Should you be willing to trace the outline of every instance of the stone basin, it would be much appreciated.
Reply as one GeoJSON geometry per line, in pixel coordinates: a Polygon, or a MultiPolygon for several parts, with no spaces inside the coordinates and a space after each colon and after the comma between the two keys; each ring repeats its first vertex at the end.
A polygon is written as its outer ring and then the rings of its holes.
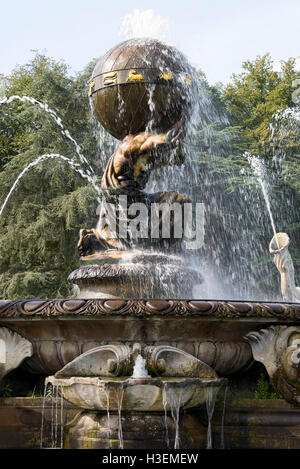
{"type": "Polygon", "coordinates": [[[58,388],[59,393],[69,402],[82,409],[102,411],[106,412],[109,404],[109,411],[118,411],[119,408],[123,411],[159,411],[170,410],[176,406],[185,409],[196,407],[205,402],[208,395],[209,390],[216,390],[220,388],[227,380],[223,378],[218,379],[182,378],[112,378],[106,379],[95,377],[83,377],[57,378],[51,376],[46,379],[46,384],[50,383],[58,388]]]}
{"type": "Polygon", "coordinates": [[[222,377],[247,369],[253,360],[251,347],[243,338],[250,332],[278,324],[295,325],[300,324],[300,304],[296,303],[211,300],[149,300],[71,299],[45,299],[35,300],[0,301],[0,327],[6,327],[30,341],[33,348],[33,355],[25,359],[22,365],[31,372],[46,375],[54,374],[73,359],[86,351],[103,344],[114,343],[132,344],[136,342],[146,345],[169,344],[187,352],[208,364],[222,377]]]}
{"type": "Polygon", "coordinates": [[[180,256],[163,254],[159,252],[146,252],[134,251],[130,252],[110,250],[103,253],[97,253],[82,258],[83,265],[69,275],[68,280],[78,287],[77,298],[93,298],[117,299],[124,298],[164,298],[168,296],[175,298],[192,298],[192,285],[197,285],[202,283],[204,279],[199,270],[184,263],[180,256]]]}

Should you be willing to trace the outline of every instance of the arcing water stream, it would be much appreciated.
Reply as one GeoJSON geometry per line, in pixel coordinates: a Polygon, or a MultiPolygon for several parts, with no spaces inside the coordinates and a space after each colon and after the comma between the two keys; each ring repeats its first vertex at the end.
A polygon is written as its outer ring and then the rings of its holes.
{"type": "Polygon", "coordinates": [[[274,219],[272,214],[269,196],[268,188],[266,180],[266,176],[265,169],[263,162],[258,157],[254,156],[249,153],[245,153],[245,156],[250,164],[258,181],[259,182],[269,215],[271,224],[278,248],[279,250],[279,244],[277,238],[277,233],[275,227],[274,219]]]}
{"type": "Polygon", "coordinates": [[[70,159],[62,155],[55,153],[41,155],[35,160],[27,165],[19,175],[13,184],[6,198],[0,208],[0,217],[7,203],[22,177],[26,174],[28,170],[46,160],[56,158],[65,162],[74,170],[91,183],[97,194],[97,198],[99,203],[101,202],[101,190],[96,183],[96,176],[86,157],[82,153],[79,145],[64,126],[61,119],[54,110],[50,109],[48,105],[39,101],[32,97],[14,95],[9,97],[4,97],[0,100],[0,104],[9,104],[14,101],[17,100],[21,102],[27,102],[38,106],[52,117],[61,130],[62,135],[68,138],[75,147],[76,153],[79,159],[80,163],[77,163],[70,159]],[[80,167],[84,165],[88,166],[86,172],[80,167]]]}
{"type": "Polygon", "coordinates": [[[69,131],[63,126],[61,118],[58,116],[54,110],[50,109],[48,105],[39,101],[32,97],[14,95],[9,97],[3,97],[0,101],[0,105],[4,104],[8,104],[16,100],[23,102],[28,102],[32,104],[37,105],[48,114],[52,117],[61,130],[62,135],[66,137],[74,144],[76,153],[78,156],[81,164],[89,166],[87,170],[87,175],[91,177],[95,174],[87,159],[82,153],[80,147],[76,141],[71,135],[69,131]]]}
{"type": "MultiPolygon", "coordinates": [[[[147,191],[152,192],[170,190],[169,182],[172,181],[172,189],[179,192],[187,193],[193,201],[195,189],[203,188],[203,174],[199,174],[199,168],[194,155],[195,147],[194,140],[200,125],[205,144],[210,152],[225,156],[229,152],[227,135],[216,146],[214,135],[210,124],[217,122],[226,126],[226,117],[219,117],[205,89],[198,95],[197,104],[189,124],[186,139],[187,143],[186,148],[187,153],[186,162],[180,166],[168,166],[155,170],[151,173],[147,187],[147,191]]],[[[58,154],[45,154],[29,164],[18,176],[0,209],[0,216],[22,176],[32,167],[47,159],[55,158],[60,159],[85,178],[93,185],[99,201],[101,197],[101,190],[96,183],[96,177],[86,158],[82,153],[78,144],[64,127],[61,120],[54,111],[44,104],[30,97],[24,96],[14,96],[0,100],[0,104],[7,104],[15,100],[26,102],[37,105],[51,116],[55,121],[63,134],[75,145],[76,153],[80,161],[80,165],[68,158],[58,154]],[[87,172],[79,168],[85,166],[88,164],[87,172]]],[[[205,265],[202,254],[199,258],[199,253],[193,252],[196,257],[193,261],[198,268],[206,269],[204,291],[208,292],[212,288],[210,296],[221,297],[241,298],[241,294],[234,293],[231,280],[229,275],[224,291],[224,278],[219,284],[213,265],[205,265]]],[[[274,221],[271,210],[264,169],[260,160],[250,154],[246,154],[262,189],[274,233],[275,229],[274,221]]],[[[224,226],[227,222],[219,207],[218,196],[215,192],[214,186],[208,181],[208,191],[205,195],[206,189],[200,191],[201,202],[205,201],[205,213],[219,212],[217,216],[221,216],[224,226]]],[[[219,244],[220,234],[217,228],[212,224],[207,228],[210,230],[211,250],[214,257],[210,260],[217,265],[220,261],[218,252],[224,249],[219,244]]],[[[243,289],[249,282],[249,270],[244,272],[241,268],[239,257],[235,256],[236,264],[230,261],[230,267],[240,279],[239,284],[243,289]],[[247,276],[247,282],[243,282],[243,276],[247,276]]],[[[154,113],[155,107],[151,91],[148,97],[154,113]]],[[[249,252],[258,249],[257,243],[253,241],[253,246],[249,246],[249,252]]],[[[243,241],[240,247],[238,242],[235,246],[235,250],[245,250],[243,241]]],[[[251,299],[251,294],[245,290],[242,295],[251,299]]],[[[245,203],[251,206],[251,201],[245,195],[245,203]]],[[[200,290],[194,294],[200,297],[202,294],[200,290]]],[[[203,86],[200,79],[198,89],[203,86]]],[[[105,155],[106,160],[111,155],[105,155]]]]}
{"type": "Polygon", "coordinates": [[[53,153],[51,154],[46,154],[42,155],[32,162],[28,164],[18,176],[11,188],[6,198],[0,208],[0,217],[6,205],[12,194],[16,188],[21,178],[25,175],[27,171],[33,167],[39,164],[43,161],[51,159],[59,159],[65,162],[74,170],[79,173],[82,177],[86,179],[91,183],[98,195],[98,200],[100,204],[101,198],[101,190],[97,185],[95,181],[95,177],[93,177],[89,174],[84,173],[79,164],[74,162],[70,159],[62,155],[53,153]]]}

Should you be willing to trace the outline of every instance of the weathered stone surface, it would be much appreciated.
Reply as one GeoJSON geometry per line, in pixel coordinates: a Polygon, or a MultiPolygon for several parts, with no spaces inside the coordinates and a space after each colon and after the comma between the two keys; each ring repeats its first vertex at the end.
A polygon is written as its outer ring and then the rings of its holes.
{"type": "Polygon", "coordinates": [[[47,378],[46,383],[50,383],[57,388],[64,398],[80,408],[95,410],[106,410],[108,405],[111,410],[117,410],[121,406],[124,411],[162,411],[171,404],[167,402],[168,394],[174,397],[179,407],[191,408],[205,401],[208,389],[222,386],[226,380],[219,378],[213,369],[193,356],[179,349],[169,346],[157,346],[145,347],[137,343],[130,347],[122,344],[101,346],[84,353],[76,358],[60,370],[53,376],[47,378]],[[132,375],[137,356],[143,360],[145,369],[140,371],[138,375],[132,375]]]}
{"type": "MultiPolygon", "coordinates": [[[[122,423],[123,445],[123,449],[161,449],[174,448],[175,432],[175,428],[174,421],[168,413],[166,420],[168,428],[169,442],[166,437],[165,418],[163,413],[146,414],[135,412],[122,415],[122,423]]],[[[116,449],[120,447],[120,441],[118,415],[114,413],[110,414],[109,422],[106,414],[88,412],[83,414],[78,421],[77,424],[70,428],[66,440],[69,449],[116,449]]],[[[180,421],[180,448],[184,449],[201,448],[205,448],[206,436],[207,429],[193,416],[189,414],[187,415],[182,415],[180,421]]]]}
{"type": "Polygon", "coordinates": [[[300,383],[299,379],[300,363],[300,327],[275,326],[271,326],[267,329],[263,329],[258,332],[250,332],[245,338],[251,345],[254,359],[264,364],[269,376],[278,392],[288,401],[298,406],[300,405],[300,383]]]}
{"type": "Polygon", "coordinates": [[[208,364],[221,376],[226,376],[248,368],[252,360],[251,346],[242,338],[252,331],[257,331],[271,324],[300,324],[300,305],[291,303],[278,303],[190,300],[119,300],[105,299],[91,300],[77,299],[75,300],[42,300],[4,301],[0,302],[0,325],[11,329],[31,342],[33,347],[33,355],[21,365],[34,373],[53,374],[79,355],[92,348],[110,343],[132,344],[138,341],[144,345],[168,345],[176,347],[189,353],[208,364]],[[41,323],[41,318],[48,319],[41,323]]]}
{"type": "Polygon", "coordinates": [[[96,377],[103,376],[101,377],[126,376],[131,376],[133,369],[133,353],[131,349],[128,345],[118,344],[110,344],[94,348],[83,353],[67,364],[54,375],[58,378],[61,377],[71,377],[75,376],[86,377],[96,377]]]}
{"type": "MultiPolygon", "coordinates": [[[[283,399],[251,399],[239,398],[226,402],[224,425],[224,441],[226,449],[300,449],[300,409],[294,407],[283,399]]],[[[221,448],[221,439],[223,406],[220,400],[216,406],[212,422],[213,438],[213,448],[221,448]]],[[[203,410],[196,415],[204,427],[206,426],[206,416],[203,410]]]]}
{"type": "Polygon", "coordinates": [[[143,353],[144,353],[146,362],[146,367],[149,372],[157,376],[174,377],[193,377],[211,379],[216,379],[217,375],[212,368],[195,357],[177,348],[165,345],[158,346],[146,347],[143,353]]]}
{"type": "MultiPolygon", "coordinates": [[[[209,342],[192,340],[184,342],[178,342],[173,339],[169,339],[165,345],[171,345],[192,355],[213,368],[216,372],[222,376],[226,376],[240,371],[249,367],[253,361],[251,348],[246,342],[209,342]]],[[[107,340],[112,338],[108,334],[105,338],[97,340],[84,340],[84,338],[71,340],[33,340],[34,353],[33,357],[26,360],[23,366],[28,370],[35,373],[46,374],[51,374],[55,373],[70,362],[83,353],[94,348],[106,345],[107,340]]],[[[134,342],[124,339],[127,344],[132,346],[134,342]]],[[[99,328],[99,336],[102,332],[104,338],[105,330],[99,328]]],[[[142,341],[143,347],[151,344],[146,341],[142,341]]],[[[155,341],[155,345],[160,346],[163,344],[159,341],[155,341]]],[[[136,336],[136,340],[142,340],[143,336],[136,336]]],[[[97,338],[97,328],[93,335],[97,338]]]]}
{"type": "MultiPolygon", "coordinates": [[[[12,448],[16,449],[23,448],[28,449],[32,448],[35,449],[40,448],[42,415],[43,405],[43,399],[39,397],[32,398],[30,397],[15,397],[13,398],[0,398],[0,449],[7,449],[12,448]]],[[[52,411],[52,398],[46,398],[44,406],[43,446],[49,448],[52,446],[51,430],[52,411]]],[[[78,409],[73,407],[65,401],[64,406],[63,422],[66,429],[67,424],[72,421],[78,413],[78,409]]],[[[60,409],[58,409],[58,421],[61,421],[60,409]]]]}
{"type": "Polygon", "coordinates": [[[181,408],[192,408],[204,403],[207,397],[208,388],[209,389],[223,386],[227,379],[181,378],[132,378],[122,379],[86,377],[58,378],[51,376],[47,378],[47,382],[58,387],[59,392],[63,394],[64,399],[81,409],[106,411],[108,403],[110,410],[117,411],[120,405],[123,411],[163,412],[165,407],[164,404],[165,395],[167,399],[167,409],[170,411],[173,401],[181,408]]]}
{"type": "Polygon", "coordinates": [[[221,319],[236,319],[240,318],[251,319],[270,319],[273,321],[300,321],[300,303],[287,303],[255,302],[249,301],[245,302],[210,300],[159,300],[153,299],[149,300],[120,300],[116,302],[113,311],[110,306],[110,302],[103,299],[86,300],[82,299],[66,300],[58,300],[42,300],[38,301],[34,300],[0,301],[0,320],[7,318],[20,318],[29,316],[33,318],[46,317],[56,317],[72,315],[88,317],[119,316],[146,316],[150,314],[153,316],[166,316],[205,317],[221,319]]]}
{"type": "Polygon", "coordinates": [[[7,373],[14,369],[18,367],[23,360],[27,357],[30,357],[33,353],[33,348],[31,343],[26,339],[15,332],[9,329],[4,327],[0,327],[0,382],[7,373]]]}
{"type": "MultiPolygon", "coordinates": [[[[227,402],[225,412],[224,431],[225,449],[300,449],[300,409],[294,407],[283,400],[236,399],[227,402]]],[[[43,403],[41,398],[1,398],[0,403],[0,448],[40,448],[41,420],[43,403]]],[[[65,401],[64,406],[64,448],[71,448],[118,448],[119,444],[118,433],[118,417],[116,413],[111,413],[110,417],[111,431],[108,438],[108,422],[106,413],[97,413],[91,420],[84,422],[87,418],[86,414],[78,414],[78,410],[65,401]],[[92,433],[83,433],[88,427],[92,433]]],[[[137,448],[152,449],[167,448],[167,444],[163,413],[145,416],[138,412],[133,415],[123,414],[122,421],[124,448],[137,448]]],[[[200,410],[186,411],[180,417],[180,449],[202,449],[206,448],[207,426],[207,419],[205,407],[200,410]]],[[[213,448],[218,449],[221,445],[221,426],[223,411],[223,405],[221,401],[217,404],[214,414],[212,425],[213,439],[213,448]]],[[[51,398],[47,398],[45,405],[44,447],[51,447],[51,417],[52,407],[51,398]]],[[[174,447],[175,428],[173,420],[168,414],[168,428],[171,448],[174,447]]],[[[57,419],[60,421],[60,412],[57,419]]]]}
{"type": "Polygon", "coordinates": [[[161,264],[148,262],[120,263],[105,263],[101,264],[85,265],[74,271],[69,275],[68,280],[77,285],[79,289],[78,298],[106,298],[114,298],[118,299],[125,298],[161,298],[165,297],[180,298],[188,298],[192,296],[193,285],[199,284],[203,282],[203,277],[198,270],[181,264],[176,263],[172,264],[168,258],[167,263],[161,264]]]}

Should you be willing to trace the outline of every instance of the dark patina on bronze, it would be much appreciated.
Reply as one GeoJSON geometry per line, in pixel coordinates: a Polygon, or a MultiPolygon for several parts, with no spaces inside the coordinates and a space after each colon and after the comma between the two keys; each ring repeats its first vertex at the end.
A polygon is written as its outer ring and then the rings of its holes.
{"type": "Polygon", "coordinates": [[[184,56],[174,48],[159,41],[151,39],[133,39],[122,43],[111,49],[98,61],[93,72],[90,85],[90,92],[96,117],[107,130],[115,137],[121,140],[128,134],[136,134],[145,130],[150,120],[152,120],[152,130],[159,129],[159,132],[166,132],[187,112],[191,99],[193,86],[192,81],[192,71],[184,56]],[[149,107],[149,95],[152,84],[156,85],[152,99],[157,110],[154,114],[149,107]]]}

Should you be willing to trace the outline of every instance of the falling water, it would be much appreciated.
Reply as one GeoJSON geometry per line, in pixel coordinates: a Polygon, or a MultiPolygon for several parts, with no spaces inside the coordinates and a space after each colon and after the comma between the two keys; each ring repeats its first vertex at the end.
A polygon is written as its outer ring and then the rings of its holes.
{"type": "Polygon", "coordinates": [[[56,448],[57,446],[58,427],[58,386],[55,386],[54,389],[55,407],[55,427],[54,440],[53,447],[56,448]]]}
{"type": "Polygon", "coordinates": [[[32,104],[37,105],[52,117],[60,128],[62,135],[66,137],[74,144],[76,152],[82,165],[85,164],[88,166],[87,175],[91,177],[94,173],[94,172],[88,161],[84,155],[82,154],[81,149],[79,145],[76,141],[71,135],[69,131],[63,126],[61,118],[58,116],[54,110],[50,109],[48,105],[41,102],[32,97],[14,95],[9,97],[4,97],[0,100],[0,104],[8,104],[14,101],[14,100],[18,100],[22,102],[29,102],[32,104]]]}
{"type": "Polygon", "coordinates": [[[271,136],[271,140],[273,148],[273,162],[277,170],[281,170],[284,177],[285,176],[284,165],[286,157],[286,149],[291,147],[291,145],[299,145],[300,139],[300,106],[293,108],[288,108],[282,111],[278,111],[274,116],[270,125],[271,136]]]}
{"type": "Polygon", "coordinates": [[[208,449],[212,449],[212,437],[211,422],[215,406],[216,398],[219,388],[213,386],[209,386],[206,391],[206,405],[208,420],[207,441],[206,448],[208,449]]]}
{"type": "Polygon", "coordinates": [[[54,446],[54,402],[55,388],[52,384],[52,389],[51,406],[51,435],[52,449],[54,446]]]}
{"type": "Polygon", "coordinates": [[[64,413],[63,402],[64,402],[63,395],[63,388],[61,385],[60,391],[61,395],[60,408],[60,417],[61,415],[60,424],[60,433],[61,435],[60,446],[62,450],[64,446],[64,430],[63,417],[64,413]]]}
{"type": "MultiPolygon", "coordinates": [[[[163,167],[156,167],[151,173],[146,188],[146,192],[157,192],[172,191],[186,194],[192,202],[205,204],[205,216],[207,221],[207,213],[214,211],[221,215],[217,201],[211,196],[215,186],[209,182],[204,187],[203,178],[203,173],[199,164],[199,155],[200,151],[198,142],[200,133],[207,152],[213,158],[216,153],[220,159],[230,153],[229,136],[221,132],[216,136],[215,126],[223,127],[229,124],[227,117],[216,110],[209,91],[208,86],[204,79],[193,74],[193,83],[198,93],[191,89],[191,100],[193,104],[186,128],[186,133],[183,148],[184,156],[182,165],[171,164],[163,167]]],[[[193,261],[195,270],[201,273],[204,269],[205,262],[203,249],[191,252],[184,250],[186,245],[183,240],[183,250],[182,255],[183,261],[190,265],[193,261]]],[[[222,297],[223,292],[224,278],[219,283],[215,271],[217,266],[213,265],[214,259],[210,260],[207,255],[212,279],[210,285],[212,290],[211,297],[222,297]]],[[[153,88],[149,87],[147,91],[149,108],[153,114],[157,112],[153,98],[153,88]]],[[[215,252],[222,249],[220,241],[217,237],[218,233],[214,233],[216,238],[212,244],[211,251],[215,252]]],[[[228,278],[226,285],[226,294],[228,299],[229,289],[227,285],[232,281],[228,278]]],[[[170,291],[170,279],[167,279],[167,292],[170,291]]],[[[203,293],[207,296],[207,280],[203,293]]],[[[194,294],[199,298],[199,288],[194,294]]],[[[214,230],[214,226],[210,226],[209,230],[214,230]]],[[[170,293],[166,295],[170,297],[170,293]]]]}
{"type": "Polygon", "coordinates": [[[63,395],[62,386],[59,394],[59,386],[55,386],[48,382],[48,378],[46,378],[44,386],[43,402],[42,411],[42,417],[40,439],[40,449],[47,448],[43,444],[44,433],[45,429],[45,405],[47,397],[47,391],[49,384],[51,391],[51,427],[50,431],[51,439],[51,444],[50,448],[55,449],[63,449],[64,443],[63,435],[64,431],[63,418],[63,395]],[[60,414],[60,422],[58,417],[60,414]]]}
{"type": "Polygon", "coordinates": [[[146,360],[139,354],[138,354],[135,361],[132,377],[135,378],[141,378],[148,377],[150,376],[145,366],[146,360]]]}
{"type": "Polygon", "coordinates": [[[274,234],[278,248],[280,248],[279,243],[277,238],[277,234],[271,209],[268,190],[267,184],[265,176],[265,168],[262,161],[257,157],[254,156],[249,153],[245,153],[245,155],[252,167],[255,175],[256,176],[261,187],[262,191],[266,204],[274,234]]]}
{"type": "Polygon", "coordinates": [[[163,398],[164,414],[165,432],[165,436],[168,449],[170,447],[169,440],[168,424],[167,413],[167,403],[168,405],[167,398],[167,383],[164,383],[163,388],[162,394],[163,398]]]}
{"type": "Polygon", "coordinates": [[[228,388],[228,384],[226,383],[224,394],[223,408],[221,426],[221,442],[220,447],[221,449],[225,449],[224,429],[225,418],[226,400],[228,388]]]}
{"type": "Polygon", "coordinates": [[[171,409],[171,415],[175,426],[175,430],[174,449],[179,449],[180,447],[179,421],[180,413],[180,409],[183,391],[183,387],[180,386],[179,394],[172,389],[168,389],[168,383],[165,383],[163,389],[163,403],[165,411],[165,418],[166,440],[169,448],[169,438],[167,420],[167,406],[169,405],[171,409]],[[169,393],[169,398],[168,396],[169,393]]]}
{"type": "Polygon", "coordinates": [[[107,437],[109,444],[109,448],[111,448],[111,431],[110,414],[110,410],[109,412],[110,404],[110,391],[109,387],[104,389],[105,393],[107,402],[106,410],[107,408],[107,437]]]}
{"type": "Polygon", "coordinates": [[[51,154],[46,154],[42,155],[32,162],[27,165],[19,175],[13,184],[4,202],[0,208],[0,217],[10,197],[14,191],[18,184],[20,180],[29,169],[37,165],[44,160],[56,158],[66,162],[70,165],[70,167],[80,174],[84,178],[88,180],[92,185],[98,195],[98,202],[101,202],[100,196],[101,198],[101,191],[95,182],[96,178],[92,177],[85,173],[80,168],[78,163],[74,163],[72,160],[62,155],[53,153],[51,154]]]}
{"type": "Polygon", "coordinates": [[[148,123],[146,127],[146,131],[151,133],[154,129],[153,130],[153,125],[155,121],[155,106],[154,95],[156,87],[156,84],[148,84],[146,87],[148,98],[148,104],[151,118],[150,116],[148,123]]]}
{"type": "Polygon", "coordinates": [[[183,389],[181,386],[179,396],[174,392],[172,390],[171,395],[172,405],[171,409],[171,413],[173,420],[175,424],[175,436],[174,449],[179,449],[180,447],[179,428],[179,424],[180,408],[183,391],[183,389]]]}
{"type": "Polygon", "coordinates": [[[48,384],[44,383],[43,401],[42,408],[42,420],[41,425],[40,442],[40,447],[42,450],[43,446],[43,440],[44,422],[45,405],[46,399],[47,385],[48,384]]]}
{"type": "Polygon", "coordinates": [[[118,430],[119,448],[122,449],[123,449],[123,436],[122,425],[121,412],[123,399],[124,393],[124,389],[123,384],[122,382],[121,387],[116,388],[115,390],[117,398],[118,414],[118,430]]]}
{"type": "MultiPolygon", "coordinates": [[[[287,108],[283,111],[281,111],[277,112],[274,116],[274,125],[271,126],[271,130],[273,130],[272,134],[272,138],[274,138],[274,131],[276,127],[276,123],[280,123],[280,129],[284,135],[286,134],[286,130],[287,128],[291,129],[297,126],[297,129],[300,123],[300,112],[299,105],[298,107],[292,108],[287,108]],[[288,125],[284,126],[283,126],[283,122],[288,125]]],[[[278,131],[278,126],[277,129],[278,131]]]]}

